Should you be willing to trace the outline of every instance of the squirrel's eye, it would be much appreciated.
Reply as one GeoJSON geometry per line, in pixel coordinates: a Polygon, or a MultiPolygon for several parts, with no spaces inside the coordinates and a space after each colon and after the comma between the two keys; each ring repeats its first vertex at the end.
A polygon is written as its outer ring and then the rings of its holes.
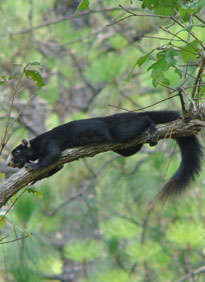
{"type": "Polygon", "coordinates": [[[16,150],[15,152],[16,154],[20,154],[21,151],[20,150],[16,150]]]}

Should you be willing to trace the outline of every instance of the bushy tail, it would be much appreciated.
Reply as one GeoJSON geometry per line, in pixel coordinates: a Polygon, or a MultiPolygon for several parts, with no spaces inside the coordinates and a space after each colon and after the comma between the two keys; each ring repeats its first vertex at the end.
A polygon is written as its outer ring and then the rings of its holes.
{"type": "Polygon", "coordinates": [[[180,166],[178,170],[174,175],[165,185],[159,193],[159,196],[158,194],[160,200],[165,201],[170,197],[179,195],[187,188],[191,181],[195,180],[195,176],[199,173],[201,169],[202,153],[202,148],[197,137],[194,135],[190,136],[189,136],[178,138],[176,140],[180,148],[181,156],[182,160],[180,166]]]}

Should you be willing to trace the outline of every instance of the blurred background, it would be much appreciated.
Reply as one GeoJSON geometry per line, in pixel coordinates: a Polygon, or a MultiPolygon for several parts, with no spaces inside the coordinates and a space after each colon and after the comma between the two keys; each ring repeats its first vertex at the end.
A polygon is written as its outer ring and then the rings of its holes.
{"type": "MultiPolygon", "coordinates": [[[[205,209],[204,176],[203,172],[186,194],[163,205],[153,205],[153,200],[165,181],[175,172],[180,162],[180,155],[174,141],[162,141],[153,149],[146,145],[137,155],[124,159],[111,151],[67,164],[59,173],[34,185],[34,191],[22,190],[3,208],[2,212],[16,201],[7,214],[5,223],[1,224],[0,281],[17,281],[21,282],[54,281],[114,282],[137,281],[205,281],[205,269],[204,228],[205,209]]],[[[135,110],[152,105],[148,110],[172,109],[181,111],[179,98],[175,97],[158,104],[154,104],[173,95],[172,90],[179,86],[181,78],[174,69],[169,69],[166,74],[170,82],[170,87],[154,86],[147,62],[141,67],[136,66],[137,59],[155,48],[162,48],[172,36],[163,30],[172,23],[166,18],[140,16],[119,20],[129,15],[119,4],[140,15],[152,13],[141,8],[142,1],[118,1],[106,0],[90,1],[90,9],[76,13],[80,0],[29,0],[1,1],[0,12],[1,16],[0,29],[1,42],[0,55],[0,70],[1,76],[0,95],[0,136],[2,140],[10,111],[10,127],[8,144],[2,149],[0,169],[2,181],[15,171],[6,167],[5,160],[11,150],[24,138],[32,138],[52,128],[68,121],[112,114],[129,110],[135,110]],[[23,68],[30,62],[39,62],[42,69],[41,74],[45,84],[40,90],[31,79],[21,75],[23,68]]],[[[197,38],[204,42],[205,36],[202,29],[197,29],[197,38]]],[[[174,25],[170,30],[175,34],[180,28],[174,25]]],[[[187,38],[186,30],[180,34],[182,38],[187,38]]],[[[199,139],[204,140],[203,132],[199,139]]]]}

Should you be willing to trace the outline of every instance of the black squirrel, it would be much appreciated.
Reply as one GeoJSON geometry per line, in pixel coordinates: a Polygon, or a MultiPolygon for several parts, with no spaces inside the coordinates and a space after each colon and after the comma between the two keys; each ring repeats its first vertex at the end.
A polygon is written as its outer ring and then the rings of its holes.
{"type": "MultiPolygon", "coordinates": [[[[151,140],[153,140],[150,145],[156,145],[156,132],[157,134],[156,124],[162,124],[174,121],[181,116],[175,111],[151,111],[147,112],[136,113],[132,112],[115,114],[110,116],[93,118],[68,122],[42,134],[33,139],[29,140],[23,139],[21,144],[14,149],[10,154],[7,160],[7,165],[12,167],[25,168],[30,171],[42,169],[58,161],[63,150],[70,148],[97,143],[102,144],[107,142],[114,143],[126,143],[131,141],[140,136],[144,131],[148,130],[151,140]],[[39,162],[32,162],[37,160],[39,162]]],[[[201,167],[202,148],[195,134],[190,136],[180,137],[175,139],[180,148],[182,160],[177,172],[173,176],[164,186],[160,193],[160,198],[166,200],[168,196],[181,194],[200,171],[201,167]]],[[[125,157],[131,156],[140,150],[143,144],[139,144],[132,147],[115,150],[113,151],[125,157]]],[[[62,166],[50,172],[49,176],[59,170],[62,166]]]]}

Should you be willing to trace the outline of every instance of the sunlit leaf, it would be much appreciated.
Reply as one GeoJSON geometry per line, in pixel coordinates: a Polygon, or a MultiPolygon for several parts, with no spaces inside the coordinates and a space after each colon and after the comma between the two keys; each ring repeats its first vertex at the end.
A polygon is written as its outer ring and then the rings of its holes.
{"type": "Polygon", "coordinates": [[[27,78],[29,78],[36,84],[39,89],[43,87],[45,84],[45,83],[41,75],[38,71],[34,70],[25,70],[25,74],[27,78]]]}
{"type": "Polygon", "coordinates": [[[80,4],[78,6],[77,11],[80,11],[85,10],[89,8],[89,0],[81,0],[80,4]]]}
{"type": "Polygon", "coordinates": [[[31,238],[32,236],[32,234],[24,229],[23,231],[27,236],[31,238]]]}

